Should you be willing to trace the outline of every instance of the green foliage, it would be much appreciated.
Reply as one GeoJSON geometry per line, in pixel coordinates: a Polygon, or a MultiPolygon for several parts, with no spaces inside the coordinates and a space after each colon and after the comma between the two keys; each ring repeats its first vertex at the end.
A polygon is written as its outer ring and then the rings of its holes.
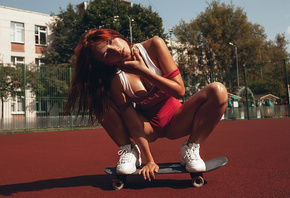
{"type": "Polygon", "coordinates": [[[4,116],[4,101],[10,96],[15,94],[16,92],[21,94],[22,96],[23,94],[23,68],[24,68],[22,64],[17,65],[12,67],[12,66],[9,65],[5,66],[1,64],[0,65],[0,99],[2,104],[0,105],[2,106],[1,111],[2,119],[4,116]]]}
{"type": "Polygon", "coordinates": [[[158,13],[152,11],[152,7],[150,6],[147,8],[140,5],[134,4],[132,8],[130,8],[129,12],[131,16],[134,20],[133,27],[133,29],[135,40],[133,40],[134,43],[141,42],[152,37],[157,36],[162,37],[160,38],[165,38],[164,29],[162,28],[163,24],[162,25],[162,20],[159,16],[158,13]]]}
{"type": "Polygon", "coordinates": [[[90,2],[88,8],[83,14],[79,14],[72,4],[68,5],[66,10],[61,10],[52,27],[52,36],[53,41],[45,56],[45,63],[54,65],[61,64],[71,65],[73,61],[73,54],[79,38],[86,30],[93,28],[103,28],[114,29],[130,41],[129,19],[134,20],[131,24],[132,25],[133,41],[134,43],[143,41],[154,36],[165,38],[164,31],[162,27],[162,20],[156,12],[153,12],[151,7],[145,7],[135,4],[131,7],[120,0],[95,0],[90,2]]]}
{"type": "Polygon", "coordinates": [[[74,52],[74,49],[78,40],[79,35],[76,33],[78,32],[79,16],[75,10],[73,5],[70,3],[67,7],[67,10],[60,10],[60,14],[56,17],[54,23],[52,23],[52,38],[53,42],[49,46],[48,50],[45,56],[44,62],[47,64],[51,64],[55,65],[63,63],[70,65],[72,61],[71,59],[74,52]]]}
{"type": "Polygon", "coordinates": [[[23,67],[22,65],[18,65],[14,67],[8,66],[10,65],[6,66],[0,65],[0,97],[2,101],[8,98],[12,92],[19,91],[21,91],[23,86],[23,74],[22,76],[23,71],[23,67]]]}
{"type": "Polygon", "coordinates": [[[258,80],[249,81],[249,86],[252,91],[256,94],[261,95],[272,94],[279,97],[282,97],[286,95],[286,89],[282,81],[275,79],[269,79],[265,80],[257,79],[258,80]]]}
{"type": "MultiPolygon", "coordinates": [[[[0,98],[3,106],[4,100],[11,96],[15,95],[15,93],[20,96],[24,96],[24,88],[34,93],[38,101],[43,100],[50,103],[52,108],[54,103],[62,103],[67,94],[68,88],[68,83],[70,79],[70,68],[60,66],[56,67],[52,65],[38,67],[36,66],[19,64],[15,66],[8,65],[6,66],[0,65],[0,98]],[[27,80],[25,85],[25,83],[23,79],[27,80]],[[24,68],[26,72],[24,73],[24,68]]],[[[4,111],[4,108],[1,109],[4,111]]],[[[2,114],[3,117],[3,111],[2,114]]]]}
{"type": "MultiPolygon", "coordinates": [[[[265,58],[258,60],[263,62],[252,67],[249,67],[249,74],[248,78],[251,86],[253,90],[259,94],[263,95],[268,94],[273,94],[279,97],[283,97],[286,96],[286,78],[284,60],[287,56],[286,47],[287,42],[284,34],[278,34],[274,41],[265,42],[265,46],[261,52],[261,56],[265,58]]],[[[289,76],[289,68],[288,70],[288,78],[289,76]]]]}
{"type": "Polygon", "coordinates": [[[68,89],[68,84],[70,76],[69,72],[69,68],[57,66],[59,67],[57,67],[50,65],[45,66],[37,67],[31,70],[27,70],[27,79],[28,85],[38,98],[43,98],[58,99],[62,99],[66,97],[68,89]]]}
{"type": "MultiPolygon", "coordinates": [[[[230,91],[234,91],[237,79],[236,74],[236,63],[235,46],[237,47],[239,68],[239,78],[242,84],[244,84],[242,69],[246,65],[249,74],[249,78],[253,84],[257,83],[257,88],[260,82],[253,80],[259,76],[262,67],[264,74],[264,79],[276,78],[282,71],[277,69],[274,62],[281,61],[289,56],[286,52],[286,46],[287,42],[284,34],[278,34],[275,41],[266,42],[266,36],[263,27],[258,24],[254,24],[248,21],[246,14],[241,7],[236,7],[232,4],[228,5],[215,0],[209,3],[205,11],[200,13],[196,18],[187,23],[182,20],[174,29],[174,33],[179,41],[188,43],[191,47],[191,52],[192,60],[196,60],[195,63],[189,63],[185,64],[179,61],[179,67],[183,70],[185,74],[191,75],[190,78],[195,78],[194,72],[185,71],[189,69],[198,69],[199,73],[209,78],[211,72],[216,80],[220,81],[226,84],[230,91]],[[234,46],[229,45],[229,42],[233,42],[234,46]]],[[[278,89],[277,83],[272,82],[270,87],[274,89],[278,89]]],[[[283,76],[279,82],[283,84],[283,76]]],[[[276,91],[282,94],[282,91],[276,91]]]]}

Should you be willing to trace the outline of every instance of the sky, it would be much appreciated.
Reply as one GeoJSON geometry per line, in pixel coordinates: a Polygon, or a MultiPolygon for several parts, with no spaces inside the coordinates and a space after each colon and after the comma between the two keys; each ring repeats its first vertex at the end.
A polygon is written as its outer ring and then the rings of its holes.
{"type": "MultiPolygon", "coordinates": [[[[275,40],[276,35],[279,34],[285,33],[286,39],[290,42],[290,0],[220,0],[221,3],[231,4],[231,2],[237,7],[241,7],[247,15],[249,22],[261,25],[265,30],[267,36],[267,40],[275,40]]],[[[181,20],[188,22],[204,11],[208,4],[212,0],[131,0],[132,3],[140,4],[147,7],[151,4],[153,12],[157,12],[162,19],[165,32],[168,33],[170,28],[178,25],[181,20]]],[[[76,5],[81,3],[85,0],[0,0],[0,5],[10,7],[26,10],[49,14],[58,14],[61,8],[65,10],[69,3],[76,5]]],[[[290,54],[290,44],[287,44],[287,50],[290,54]]]]}

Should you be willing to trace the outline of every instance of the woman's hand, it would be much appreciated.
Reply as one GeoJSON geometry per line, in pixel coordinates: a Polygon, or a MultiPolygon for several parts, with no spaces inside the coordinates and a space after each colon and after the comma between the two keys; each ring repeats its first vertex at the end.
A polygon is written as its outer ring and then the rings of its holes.
{"type": "Polygon", "coordinates": [[[159,170],[159,166],[154,162],[148,162],[139,172],[139,174],[143,174],[143,176],[145,180],[148,179],[148,181],[151,181],[151,178],[155,179],[155,174],[153,173],[157,173],[159,170]]]}
{"type": "Polygon", "coordinates": [[[130,73],[132,73],[138,75],[142,75],[144,70],[148,69],[144,61],[139,52],[139,50],[136,46],[132,48],[132,54],[133,60],[123,61],[125,62],[119,62],[115,64],[120,69],[125,72],[130,73]]]}

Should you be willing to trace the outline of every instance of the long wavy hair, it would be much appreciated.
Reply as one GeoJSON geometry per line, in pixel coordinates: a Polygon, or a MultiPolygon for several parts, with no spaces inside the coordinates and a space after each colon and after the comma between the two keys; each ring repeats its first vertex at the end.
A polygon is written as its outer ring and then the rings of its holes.
{"type": "Polygon", "coordinates": [[[128,41],[123,38],[119,33],[113,30],[109,29],[91,29],[82,35],[79,40],[77,47],[75,49],[75,59],[74,70],[71,83],[71,87],[68,95],[64,110],[67,116],[71,111],[76,110],[76,116],[82,115],[83,116],[89,114],[89,120],[92,124],[97,120],[101,120],[104,114],[108,109],[110,104],[109,91],[111,85],[111,81],[117,71],[116,66],[107,65],[100,61],[95,58],[94,51],[95,46],[102,42],[110,40],[116,38],[122,38],[130,45],[128,41]]]}

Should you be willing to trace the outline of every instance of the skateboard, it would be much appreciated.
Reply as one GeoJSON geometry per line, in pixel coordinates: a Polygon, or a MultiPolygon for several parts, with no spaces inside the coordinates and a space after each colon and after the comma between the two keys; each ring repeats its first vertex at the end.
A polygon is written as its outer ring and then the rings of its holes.
{"type": "MultiPolygon", "coordinates": [[[[206,168],[207,169],[203,172],[195,173],[191,173],[187,172],[184,166],[183,166],[179,163],[160,163],[158,164],[159,168],[159,170],[156,174],[177,174],[186,173],[190,174],[192,181],[192,185],[195,187],[201,187],[204,185],[205,181],[203,177],[203,173],[206,173],[217,169],[227,164],[228,160],[226,157],[220,157],[205,162],[206,168]]],[[[108,174],[111,175],[116,175],[116,179],[112,179],[112,185],[113,189],[117,190],[121,190],[124,186],[128,175],[118,175],[116,172],[116,167],[108,167],[103,170],[108,174]]],[[[138,173],[142,168],[142,166],[136,170],[132,175],[137,175],[140,173],[138,173]]]]}

